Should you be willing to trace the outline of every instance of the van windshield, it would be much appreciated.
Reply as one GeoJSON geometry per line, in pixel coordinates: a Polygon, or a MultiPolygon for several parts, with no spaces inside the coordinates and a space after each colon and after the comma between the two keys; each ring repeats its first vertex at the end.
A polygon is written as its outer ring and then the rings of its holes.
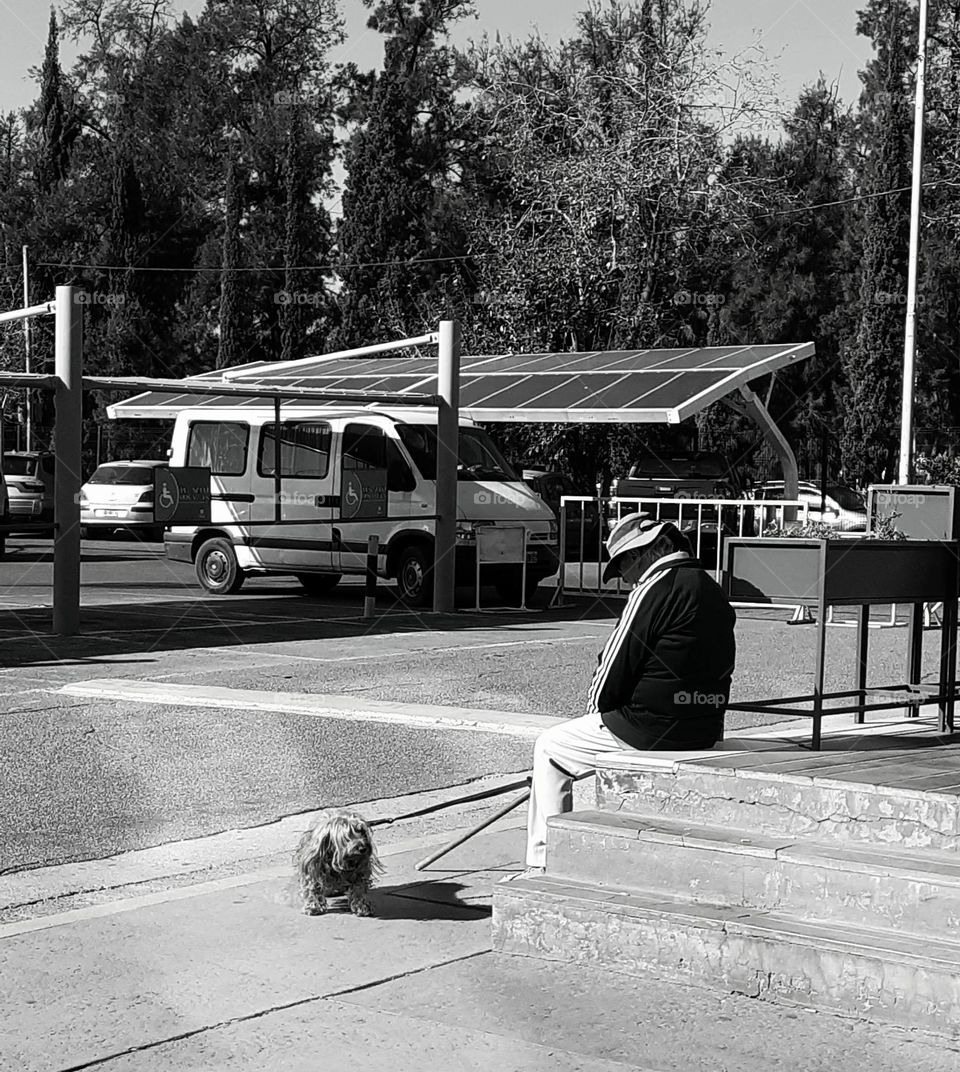
{"type": "MultiPolygon", "coordinates": [[[[459,434],[458,480],[483,480],[519,481],[519,477],[503,456],[489,435],[478,428],[461,428],[459,434]]],[[[437,443],[436,428],[430,425],[400,424],[397,430],[400,439],[424,478],[432,480],[436,479],[436,463],[437,443]]]]}

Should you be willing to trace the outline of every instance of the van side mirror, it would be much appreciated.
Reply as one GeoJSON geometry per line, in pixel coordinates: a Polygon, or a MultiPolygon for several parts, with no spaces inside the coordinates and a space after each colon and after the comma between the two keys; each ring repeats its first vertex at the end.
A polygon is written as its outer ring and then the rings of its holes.
{"type": "Polygon", "coordinates": [[[392,459],[388,465],[387,470],[387,491],[410,492],[416,489],[416,481],[410,469],[402,459],[392,459]]]}

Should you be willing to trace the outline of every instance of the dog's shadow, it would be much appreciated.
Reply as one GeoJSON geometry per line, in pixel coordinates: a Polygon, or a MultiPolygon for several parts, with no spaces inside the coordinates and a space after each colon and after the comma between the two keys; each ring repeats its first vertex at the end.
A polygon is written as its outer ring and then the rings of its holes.
{"type": "MultiPolygon", "coordinates": [[[[368,897],[373,910],[373,918],[388,920],[409,920],[424,921],[435,920],[468,921],[491,915],[492,909],[489,901],[467,902],[458,899],[458,894],[467,887],[462,883],[450,881],[428,881],[376,887],[369,892],[368,897]]],[[[300,909],[300,899],[294,882],[288,882],[276,897],[277,901],[295,909],[300,909]]],[[[346,897],[328,897],[328,909],[324,915],[350,915],[346,897]]]]}

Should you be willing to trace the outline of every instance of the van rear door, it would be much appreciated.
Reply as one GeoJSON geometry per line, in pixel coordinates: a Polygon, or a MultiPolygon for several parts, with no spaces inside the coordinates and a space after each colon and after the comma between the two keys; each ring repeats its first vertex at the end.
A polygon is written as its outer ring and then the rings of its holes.
{"type": "Polygon", "coordinates": [[[211,518],[214,523],[223,524],[243,523],[249,519],[252,500],[248,476],[248,456],[250,448],[251,429],[247,422],[209,419],[196,419],[189,422],[184,463],[188,466],[207,467],[211,473],[211,518]]]}
{"type": "Polygon", "coordinates": [[[265,568],[289,571],[330,571],[334,570],[332,531],[335,468],[331,463],[333,435],[331,426],[327,421],[311,418],[281,421],[280,430],[280,469],[278,494],[276,425],[272,422],[263,424],[260,433],[252,480],[256,503],[249,541],[256,558],[265,568]]]}

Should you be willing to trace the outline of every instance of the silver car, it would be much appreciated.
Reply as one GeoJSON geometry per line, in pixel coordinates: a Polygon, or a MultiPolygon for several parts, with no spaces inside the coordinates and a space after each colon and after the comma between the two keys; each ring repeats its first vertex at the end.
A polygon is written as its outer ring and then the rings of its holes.
{"type": "MultiPolygon", "coordinates": [[[[799,480],[798,485],[798,500],[807,504],[807,520],[811,523],[818,523],[843,532],[865,531],[867,523],[866,505],[863,496],[853,488],[836,484],[827,484],[824,497],[820,484],[810,481],[799,480]]],[[[767,481],[755,489],[755,499],[760,500],[784,500],[784,481],[767,481]]],[[[773,520],[772,515],[765,523],[773,520]]]]}
{"type": "Polygon", "coordinates": [[[111,461],[100,465],[80,490],[81,535],[88,537],[99,534],[103,535],[118,529],[133,530],[148,538],[162,539],[163,526],[156,523],[154,515],[154,470],[168,462],[160,460],[111,461]]]}
{"type": "Polygon", "coordinates": [[[53,519],[54,507],[54,456],[52,452],[22,451],[11,451],[4,454],[3,463],[3,474],[9,498],[9,512],[12,518],[27,518],[49,521],[53,519]]]}

